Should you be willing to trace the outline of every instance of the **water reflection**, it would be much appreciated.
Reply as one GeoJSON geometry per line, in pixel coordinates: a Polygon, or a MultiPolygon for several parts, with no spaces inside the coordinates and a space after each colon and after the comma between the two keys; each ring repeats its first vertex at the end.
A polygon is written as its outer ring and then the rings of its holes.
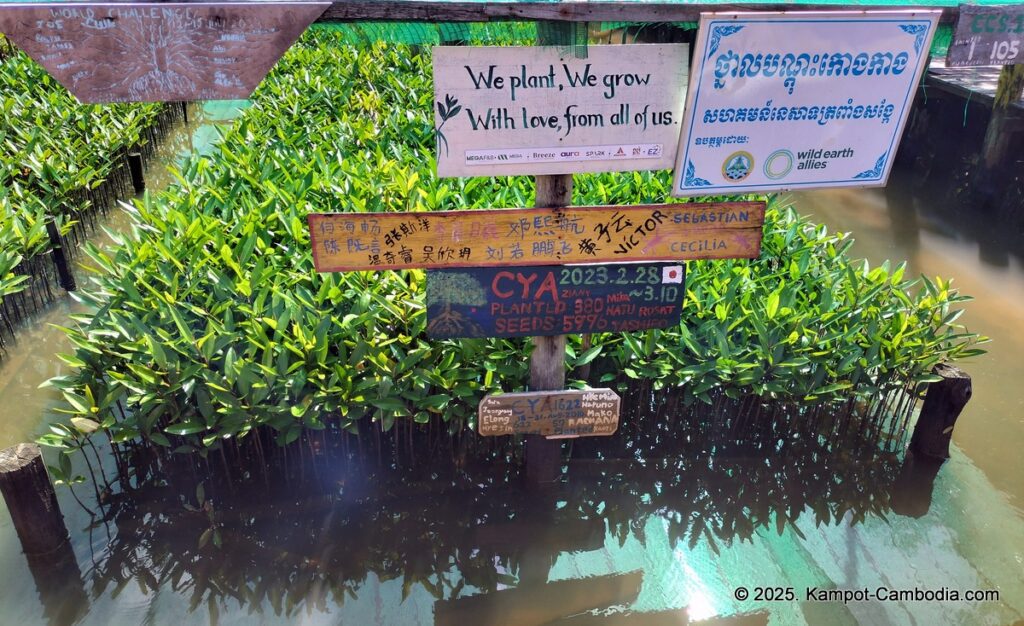
{"type": "MultiPolygon", "coordinates": [[[[347,605],[376,607],[367,621],[396,624],[395,606],[381,605],[382,586],[400,585],[401,605],[415,592],[431,601],[415,618],[440,624],[612,624],[686,623],[685,609],[664,598],[657,611],[636,611],[637,598],[650,583],[641,571],[586,571],[556,580],[554,565],[568,555],[598,555],[609,545],[648,541],[651,524],[666,530],[668,553],[708,548],[714,552],[755,540],[755,534],[803,533],[794,523],[805,516],[822,525],[858,522],[890,511],[914,489],[901,476],[900,460],[875,429],[865,428],[859,445],[838,445],[803,421],[786,426],[735,419],[731,428],[700,428],[666,394],[635,391],[624,405],[633,407],[616,436],[571,442],[563,480],[541,489],[522,483],[518,448],[506,440],[439,434],[440,428],[396,429],[383,438],[320,434],[241,477],[224,475],[219,460],[197,468],[184,462],[160,468],[161,479],[148,478],[142,463],[137,485],[113,499],[93,531],[110,534],[109,547],[87,565],[85,577],[91,598],[112,597],[136,587],[151,604],[163,590],[187,599],[187,613],[208,613],[211,619],[254,612],[284,620],[339,610],[347,605]]],[[[767,613],[734,613],[715,623],[766,623],[767,613]]],[[[60,614],[54,597],[41,597],[51,614],[60,614]]],[[[855,420],[849,432],[861,431],[855,420]]]]}

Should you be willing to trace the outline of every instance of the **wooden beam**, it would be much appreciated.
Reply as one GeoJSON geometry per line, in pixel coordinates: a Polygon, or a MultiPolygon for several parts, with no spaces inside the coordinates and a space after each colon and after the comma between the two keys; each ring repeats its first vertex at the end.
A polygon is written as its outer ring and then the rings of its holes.
{"type": "MultiPolygon", "coordinates": [[[[441,22],[538,21],[543,20],[581,22],[696,22],[701,12],[714,11],[824,11],[849,10],[933,10],[940,7],[929,6],[881,5],[876,6],[854,5],[774,3],[741,4],[737,3],[711,3],[685,4],[678,2],[565,1],[551,2],[483,2],[408,0],[391,0],[380,2],[365,0],[334,1],[318,22],[392,21],[441,22]]],[[[941,22],[953,23],[959,14],[958,6],[942,7],[941,22]]]]}

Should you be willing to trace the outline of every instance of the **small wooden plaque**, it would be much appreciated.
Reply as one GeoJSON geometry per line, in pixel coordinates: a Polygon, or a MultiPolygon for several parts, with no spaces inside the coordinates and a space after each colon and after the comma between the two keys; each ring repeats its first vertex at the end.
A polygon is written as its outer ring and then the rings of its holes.
{"type": "Polygon", "coordinates": [[[604,388],[597,389],[529,392],[488,395],[480,402],[478,414],[478,433],[483,436],[522,434],[533,434],[551,437],[604,436],[615,434],[618,426],[620,411],[620,398],[614,391],[604,388]]]}

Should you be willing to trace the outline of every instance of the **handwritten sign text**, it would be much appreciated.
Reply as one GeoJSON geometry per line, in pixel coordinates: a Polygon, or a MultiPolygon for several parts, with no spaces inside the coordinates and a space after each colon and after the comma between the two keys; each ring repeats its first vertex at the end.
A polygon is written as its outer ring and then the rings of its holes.
{"type": "Polygon", "coordinates": [[[480,435],[487,436],[518,434],[534,434],[554,437],[597,436],[614,434],[618,426],[620,411],[620,398],[614,391],[602,388],[598,389],[512,393],[485,396],[479,404],[478,417],[478,430],[480,435]]]}
{"type": "Polygon", "coordinates": [[[553,209],[464,210],[435,212],[310,214],[308,218],[315,265],[319,272],[416,268],[480,267],[642,261],[678,261],[696,259],[753,258],[759,255],[765,202],[726,202],[608,207],[572,207],[553,209]]]}

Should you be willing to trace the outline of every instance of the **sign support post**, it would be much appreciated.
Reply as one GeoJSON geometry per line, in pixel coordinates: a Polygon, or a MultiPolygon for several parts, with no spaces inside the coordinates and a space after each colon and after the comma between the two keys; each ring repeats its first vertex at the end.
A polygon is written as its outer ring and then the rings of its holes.
{"type": "MultiPolygon", "coordinates": [[[[529,387],[533,391],[563,390],[565,383],[565,357],[566,335],[549,336],[536,336],[532,338],[534,347],[531,357],[529,387]]],[[[526,474],[529,481],[535,483],[555,482],[560,472],[562,443],[558,440],[550,440],[541,435],[525,435],[526,474]]],[[[535,207],[540,208],[558,208],[571,205],[573,182],[571,174],[558,175],[536,175],[536,196],[535,207]]]]}
{"type": "MultiPolygon", "coordinates": [[[[531,355],[529,387],[533,391],[563,390],[565,382],[565,357],[566,335],[536,336],[532,338],[534,348],[531,355]]],[[[556,481],[560,472],[562,443],[558,440],[550,440],[540,435],[526,435],[524,442],[527,480],[532,483],[548,483],[556,481]]],[[[573,185],[572,174],[555,175],[536,175],[535,180],[536,191],[535,208],[559,208],[571,205],[573,185]]],[[[551,29],[543,29],[538,22],[538,45],[554,45],[561,42],[549,40],[551,29]]]]}

